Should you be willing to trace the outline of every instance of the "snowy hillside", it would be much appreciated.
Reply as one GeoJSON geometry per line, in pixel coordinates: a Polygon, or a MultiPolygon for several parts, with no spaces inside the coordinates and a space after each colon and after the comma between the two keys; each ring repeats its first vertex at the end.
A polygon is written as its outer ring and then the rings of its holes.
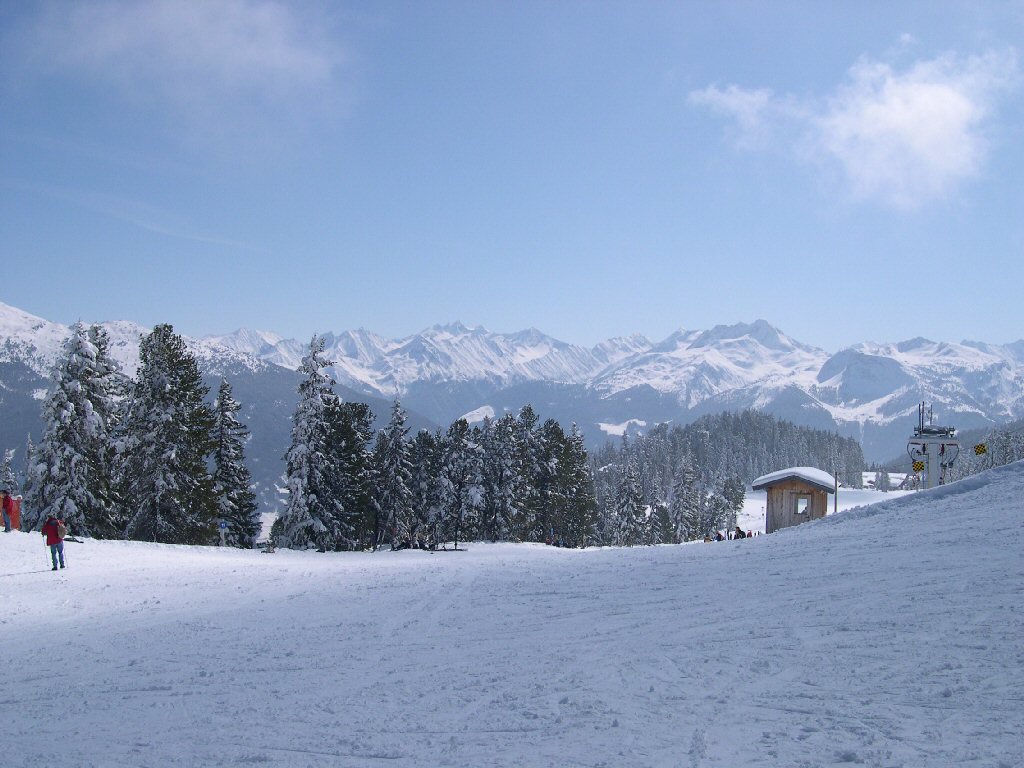
{"type": "Polygon", "coordinates": [[[32,371],[41,376],[47,376],[57,356],[56,355],[68,333],[67,327],[37,317],[0,302],[0,362],[9,363],[14,362],[26,364],[32,371]]]}
{"type": "Polygon", "coordinates": [[[0,534],[0,647],[5,648],[3,764],[14,766],[89,765],[590,766],[979,766],[1005,768],[1024,764],[1024,619],[1020,599],[1024,464],[1018,462],[949,486],[846,512],[773,535],[743,541],[615,550],[565,550],[529,545],[471,545],[468,552],[345,554],[243,552],[117,542],[67,544],[69,569],[51,573],[39,536],[0,534]]]}

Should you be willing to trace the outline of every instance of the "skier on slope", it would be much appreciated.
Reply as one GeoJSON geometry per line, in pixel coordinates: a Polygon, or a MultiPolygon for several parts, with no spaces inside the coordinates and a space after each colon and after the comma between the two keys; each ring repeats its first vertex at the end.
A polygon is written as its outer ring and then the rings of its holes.
{"type": "Polygon", "coordinates": [[[63,540],[66,533],[65,523],[51,514],[48,517],[41,530],[42,535],[46,537],[46,544],[50,549],[51,559],[53,564],[52,571],[58,570],[58,556],[61,569],[65,568],[63,540]]]}
{"type": "Polygon", "coordinates": [[[734,539],[741,539],[746,538],[746,535],[739,525],[735,527],[734,539]]]}

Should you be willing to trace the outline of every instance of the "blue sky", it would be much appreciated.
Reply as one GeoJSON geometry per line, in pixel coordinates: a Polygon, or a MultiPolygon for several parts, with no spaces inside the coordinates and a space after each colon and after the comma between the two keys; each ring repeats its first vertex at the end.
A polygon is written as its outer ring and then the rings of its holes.
{"type": "Polygon", "coordinates": [[[764,318],[799,340],[833,351],[861,340],[976,339],[1000,343],[1024,338],[1024,3],[843,3],[303,2],[157,2],[5,3],[0,14],[0,300],[52,320],[170,322],[190,336],[260,327],[305,340],[312,332],[363,327],[394,338],[454,319],[502,332],[535,327],[564,340],[584,344],[636,332],[660,340],[674,330],[764,318]]]}

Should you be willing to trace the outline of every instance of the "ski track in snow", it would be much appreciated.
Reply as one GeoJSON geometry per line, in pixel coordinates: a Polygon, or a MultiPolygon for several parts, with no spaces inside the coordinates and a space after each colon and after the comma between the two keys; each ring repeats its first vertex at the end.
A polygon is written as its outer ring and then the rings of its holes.
{"type": "Polygon", "coordinates": [[[1024,623],[1021,616],[1024,462],[932,492],[914,494],[752,540],[632,549],[561,550],[538,545],[468,544],[467,551],[323,554],[280,551],[276,554],[119,542],[67,543],[68,571],[51,573],[39,535],[0,534],[0,640],[7,659],[0,699],[4,720],[3,766],[311,765],[354,766],[822,766],[1024,766],[1024,623]]]}

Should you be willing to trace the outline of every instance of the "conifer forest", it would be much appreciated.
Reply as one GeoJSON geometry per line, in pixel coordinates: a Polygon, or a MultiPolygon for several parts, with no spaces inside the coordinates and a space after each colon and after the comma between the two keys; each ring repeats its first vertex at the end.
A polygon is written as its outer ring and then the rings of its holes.
{"type": "MultiPolygon", "coordinates": [[[[314,336],[302,364],[290,440],[279,488],[282,502],[269,536],[276,546],[325,551],[401,548],[455,549],[472,540],[540,542],[566,547],[651,545],[701,539],[734,525],[748,484],[757,476],[784,466],[807,465],[825,468],[847,485],[859,486],[865,460],[857,441],[833,433],[799,427],[756,411],[710,415],[688,425],[660,425],[633,439],[622,438],[588,454],[579,428],[543,418],[527,403],[518,411],[472,424],[461,418],[444,430],[410,432],[402,406],[396,399],[385,427],[377,431],[368,405],[343,401],[335,392],[322,337],[314,336]]],[[[124,376],[109,354],[109,342],[102,327],[77,324],[65,342],[52,387],[43,402],[45,433],[26,446],[26,462],[20,474],[4,463],[6,483],[24,493],[23,528],[37,531],[50,514],[65,520],[73,534],[192,545],[224,542],[237,547],[253,547],[261,537],[261,517],[244,453],[249,430],[237,415],[241,408],[225,378],[213,396],[200,377],[197,362],[170,325],[159,325],[142,340],[136,378],[124,376]]]]}

